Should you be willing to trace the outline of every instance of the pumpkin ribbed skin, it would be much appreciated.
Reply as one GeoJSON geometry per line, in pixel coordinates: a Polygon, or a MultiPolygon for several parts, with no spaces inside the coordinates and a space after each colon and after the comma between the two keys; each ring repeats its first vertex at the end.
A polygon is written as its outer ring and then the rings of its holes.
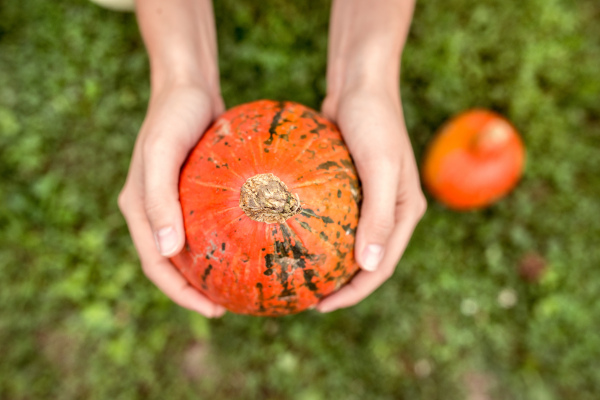
{"type": "Polygon", "coordinates": [[[186,247],[172,261],[188,281],[210,299],[235,313],[271,316],[297,313],[310,307],[348,281],[359,270],[353,255],[354,239],[359,213],[360,189],[357,173],[337,127],[312,110],[297,103],[262,100],[238,106],[226,112],[210,127],[190,154],[181,171],[179,189],[186,236],[186,247]],[[269,223],[253,221],[240,207],[240,189],[250,177],[270,173],[279,178],[300,201],[302,211],[281,223],[269,223]]]}
{"type": "Polygon", "coordinates": [[[520,136],[511,124],[499,115],[487,110],[476,109],[464,112],[446,123],[431,142],[425,155],[422,170],[423,181],[430,193],[438,200],[453,209],[462,210],[476,209],[489,205],[508,193],[517,183],[522,173],[525,160],[525,151],[520,136]]]}

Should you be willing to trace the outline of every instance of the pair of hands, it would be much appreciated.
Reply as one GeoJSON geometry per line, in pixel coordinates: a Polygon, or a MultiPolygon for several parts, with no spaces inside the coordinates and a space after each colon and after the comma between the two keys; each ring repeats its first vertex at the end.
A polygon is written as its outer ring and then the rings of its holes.
{"type": "MultiPolygon", "coordinates": [[[[426,209],[426,202],[421,190],[418,171],[404,122],[399,94],[396,88],[355,87],[335,95],[329,94],[323,104],[322,113],[338,125],[356,165],[362,183],[363,201],[356,237],[355,256],[362,269],[349,284],[322,300],[317,306],[317,311],[328,312],[356,304],[369,295],[391,276],[416,226],[426,209]]],[[[119,206],[125,217],[145,274],[155,285],[180,306],[196,311],[207,317],[220,317],[226,310],[208,299],[190,285],[167,259],[181,251],[185,243],[182,213],[178,198],[178,182],[180,169],[188,153],[195,145],[211,122],[225,110],[221,95],[215,95],[194,84],[163,87],[152,95],[147,115],[136,142],[126,183],[119,197],[119,206]]]]}

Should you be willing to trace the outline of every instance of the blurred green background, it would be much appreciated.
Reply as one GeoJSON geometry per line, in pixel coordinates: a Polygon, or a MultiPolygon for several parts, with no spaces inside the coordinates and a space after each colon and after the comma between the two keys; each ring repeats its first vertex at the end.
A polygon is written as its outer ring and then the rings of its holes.
{"type": "MultiPolygon", "coordinates": [[[[472,399],[600,399],[600,277],[600,23],[600,4],[595,0],[432,0],[419,2],[403,59],[402,94],[408,127],[418,158],[437,128],[452,115],[469,107],[486,107],[505,114],[522,133],[529,153],[524,179],[511,195],[486,211],[453,213],[430,199],[430,205],[392,279],[358,306],[324,315],[313,312],[276,319],[230,315],[214,322],[175,306],[144,277],[116,201],[148,99],[148,62],[133,15],[109,12],[85,1],[3,0],[0,11],[0,399],[472,399]]],[[[224,0],[216,2],[223,93],[228,106],[261,98],[296,100],[318,109],[324,94],[329,2],[224,0]]]]}

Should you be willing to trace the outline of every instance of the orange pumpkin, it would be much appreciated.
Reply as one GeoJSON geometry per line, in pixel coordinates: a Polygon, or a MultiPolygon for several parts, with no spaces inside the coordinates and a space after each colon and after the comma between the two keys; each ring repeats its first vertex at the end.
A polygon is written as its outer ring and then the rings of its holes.
{"type": "Polygon", "coordinates": [[[521,139],[511,124],[496,113],[485,110],[470,110],[459,115],[445,124],[431,143],[425,155],[422,167],[422,174],[425,185],[431,194],[441,202],[453,209],[464,210],[480,208],[489,205],[509,192],[516,184],[521,176],[524,164],[525,152],[521,139]]]}
{"type": "Polygon", "coordinates": [[[186,247],[172,261],[188,281],[208,298],[236,313],[270,316],[297,313],[310,307],[351,279],[358,269],[353,252],[361,192],[357,174],[348,151],[336,126],[311,109],[295,103],[263,100],[241,105],[226,112],[210,127],[190,154],[181,171],[179,189],[186,236],[186,247]]]}

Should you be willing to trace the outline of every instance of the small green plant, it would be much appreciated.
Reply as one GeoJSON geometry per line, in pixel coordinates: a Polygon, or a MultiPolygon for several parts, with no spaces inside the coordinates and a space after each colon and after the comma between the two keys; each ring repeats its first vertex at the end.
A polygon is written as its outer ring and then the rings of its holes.
{"type": "MultiPolygon", "coordinates": [[[[594,279],[600,260],[597,239],[600,235],[600,146],[600,75],[596,72],[600,61],[600,6],[597,1],[438,0],[418,3],[403,60],[402,84],[403,105],[417,160],[439,125],[460,110],[476,107],[489,108],[509,117],[521,134],[528,150],[528,162],[523,179],[512,194],[487,210],[458,214],[431,203],[392,279],[357,307],[324,315],[312,312],[272,320],[232,315],[210,322],[173,304],[143,276],[125,224],[115,202],[125,178],[134,140],[145,114],[149,93],[147,57],[133,15],[110,12],[87,2],[29,0],[27,8],[8,0],[0,3],[0,355],[0,398],[122,399],[420,399],[463,399],[481,389],[496,399],[595,399],[600,391],[600,371],[593,365],[600,357],[600,336],[594,334],[600,324],[600,280],[594,279]]],[[[261,98],[293,100],[318,109],[324,96],[329,4],[312,2],[225,0],[215,2],[223,93],[228,107],[261,98]]]]}

